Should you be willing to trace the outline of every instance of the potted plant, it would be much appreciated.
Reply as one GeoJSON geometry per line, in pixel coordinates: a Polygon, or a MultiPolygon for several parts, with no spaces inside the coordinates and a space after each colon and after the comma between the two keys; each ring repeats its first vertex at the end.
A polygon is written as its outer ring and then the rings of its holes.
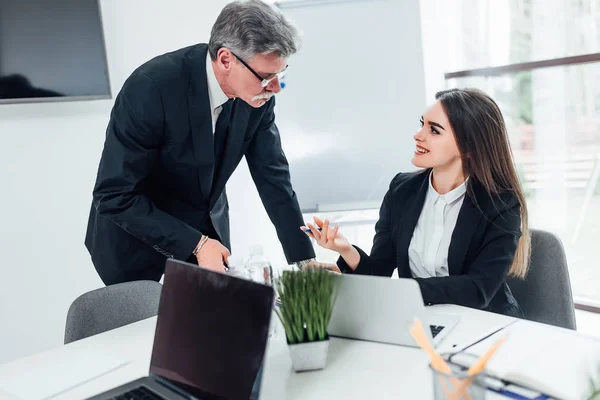
{"type": "Polygon", "coordinates": [[[284,328],[294,370],[299,371],[323,369],[326,364],[329,341],[327,330],[335,301],[337,280],[335,275],[320,268],[309,267],[302,270],[285,271],[276,281],[275,287],[279,298],[279,307],[276,312],[284,328]]]}

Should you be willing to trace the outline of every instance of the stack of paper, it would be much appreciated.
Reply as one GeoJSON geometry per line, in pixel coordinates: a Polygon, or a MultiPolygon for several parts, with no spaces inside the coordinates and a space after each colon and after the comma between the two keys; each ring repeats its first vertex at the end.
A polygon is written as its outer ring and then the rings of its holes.
{"type": "Polygon", "coordinates": [[[479,343],[466,349],[465,352],[479,356],[483,354],[502,336],[507,336],[507,340],[486,366],[486,374],[537,390],[550,396],[567,400],[580,400],[588,398],[591,378],[600,384],[600,340],[579,334],[574,331],[526,321],[519,321],[514,324],[479,343]]]}

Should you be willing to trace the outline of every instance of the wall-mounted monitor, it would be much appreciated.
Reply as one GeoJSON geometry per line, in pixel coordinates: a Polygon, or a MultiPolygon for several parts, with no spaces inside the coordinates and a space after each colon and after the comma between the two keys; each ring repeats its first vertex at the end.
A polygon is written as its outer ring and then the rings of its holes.
{"type": "Polygon", "coordinates": [[[0,0],[0,104],[11,103],[97,99],[110,98],[111,95],[99,0],[0,0]]]}

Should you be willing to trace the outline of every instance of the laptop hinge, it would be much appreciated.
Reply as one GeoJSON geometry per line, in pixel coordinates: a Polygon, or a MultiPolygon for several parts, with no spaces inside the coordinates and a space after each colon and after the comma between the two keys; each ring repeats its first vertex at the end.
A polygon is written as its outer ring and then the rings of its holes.
{"type": "Polygon", "coordinates": [[[190,400],[201,400],[191,395],[180,388],[176,385],[172,383],[167,379],[161,377],[155,374],[151,373],[150,372],[149,376],[158,383],[163,386],[170,390],[175,392],[181,396],[186,398],[190,400]]]}

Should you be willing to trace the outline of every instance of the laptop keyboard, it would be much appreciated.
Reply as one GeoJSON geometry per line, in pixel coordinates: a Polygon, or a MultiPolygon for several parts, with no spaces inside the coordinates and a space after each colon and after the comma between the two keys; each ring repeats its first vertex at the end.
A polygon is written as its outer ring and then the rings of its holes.
{"type": "Polygon", "coordinates": [[[432,337],[435,338],[439,332],[445,328],[444,326],[430,325],[430,329],[432,334],[432,337]]]}
{"type": "Polygon", "coordinates": [[[150,390],[144,386],[139,386],[141,387],[136,388],[125,393],[118,395],[110,400],[167,400],[161,396],[150,390]]]}

